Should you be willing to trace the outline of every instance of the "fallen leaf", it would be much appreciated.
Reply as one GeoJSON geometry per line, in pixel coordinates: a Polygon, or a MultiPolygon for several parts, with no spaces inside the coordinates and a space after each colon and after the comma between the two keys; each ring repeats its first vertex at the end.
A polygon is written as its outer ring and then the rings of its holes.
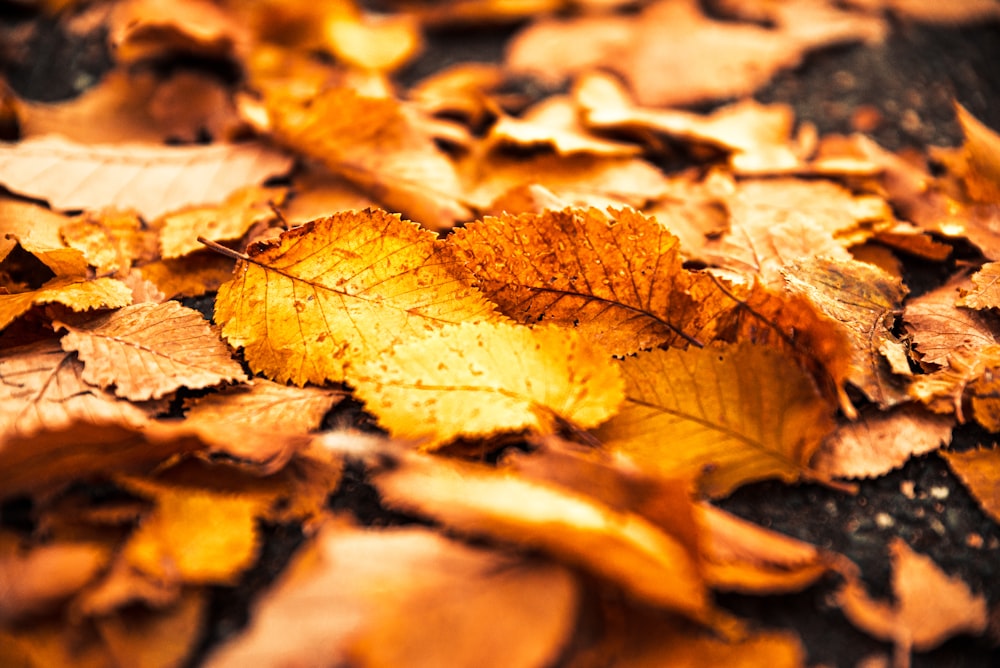
{"type": "Polygon", "coordinates": [[[124,279],[130,268],[136,262],[151,260],[155,253],[155,235],[145,227],[140,219],[134,212],[127,211],[105,210],[97,212],[87,212],[66,221],[59,227],[59,233],[66,245],[81,252],[97,275],[108,275],[124,279]]]}
{"type": "Polygon", "coordinates": [[[135,209],[149,221],[181,206],[221,201],[239,187],[257,184],[271,177],[286,173],[292,164],[289,157],[258,143],[171,147],[148,144],[80,144],[52,135],[26,139],[16,144],[0,145],[0,182],[14,193],[47,200],[54,208],[62,210],[107,208],[135,209]]]}
{"type": "Polygon", "coordinates": [[[232,359],[231,351],[199,312],[174,302],[159,304],[138,304],[92,318],[56,323],[54,328],[68,330],[61,340],[61,347],[68,352],[75,351],[84,365],[83,381],[105,389],[113,387],[116,395],[134,401],[159,399],[181,388],[198,389],[215,386],[225,382],[240,382],[248,380],[240,365],[232,359]]]}
{"type": "Polygon", "coordinates": [[[55,277],[37,289],[13,294],[0,294],[0,331],[34,306],[46,304],[60,304],[77,311],[84,311],[92,309],[120,307],[131,303],[131,290],[121,281],[110,278],[98,278],[90,281],[79,277],[55,277]]]}
{"type": "Polygon", "coordinates": [[[850,579],[839,592],[838,601],[844,614],[854,625],[881,640],[894,642],[898,653],[908,654],[911,650],[928,651],[957,634],[966,633],[977,635],[985,631],[987,620],[986,601],[982,595],[974,595],[962,580],[948,577],[929,557],[913,552],[901,538],[894,538],[889,546],[893,566],[892,589],[895,599],[895,604],[872,600],[857,580],[850,579]]]}
{"type": "Polygon", "coordinates": [[[906,394],[899,376],[891,374],[888,360],[892,355],[891,348],[896,348],[905,354],[903,344],[892,334],[891,327],[907,290],[900,280],[892,277],[872,265],[852,260],[838,262],[824,258],[809,258],[792,264],[782,270],[788,289],[805,297],[836,323],[836,327],[848,337],[852,349],[847,379],[864,392],[867,397],[884,409],[905,400],[906,394]]]}
{"type": "Polygon", "coordinates": [[[232,258],[205,250],[170,260],[159,260],[143,264],[137,268],[138,273],[161,291],[165,298],[195,297],[219,289],[224,283],[232,278],[235,263],[232,258]]]}
{"type": "Polygon", "coordinates": [[[377,203],[344,178],[334,174],[321,167],[297,171],[291,186],[291,197],[280,208],[283,216],[293,227],[346,210],[361,210],[377,207],[377,203]]]}
{"type": "Polygon", "coordinates": [[[206,425],[252,424],[256,429],[282,431],[289,433],[307,433],[318,428],[324,415],[343,398],[342,392],[313,387],[290,387],[259,378],[242,385],[226,389],[218,393],[185,401],[186,423],[202,423],[206,425]]]}
{"type": "Polygon", "coordinates": [[[158,220],[160,246],[162,250],[162,259],[167,260],[183,256],[204,248],[196,239],[200,236],[213,241],[229,241],[241,238],[253,225],[274,219],[275,215],[271,207],[279,207],[285,199],[285,190],[280,188],[266,188],[253,186],[236,190],[220,204],[211,206],[193,206],[173,211],[158,220]]]}
{"type": "Polygon", "coordinates": [[[420,527],[366,530],[328,522],[299,554],[271,590],[255,605],[247,631],[215,650],[205,665],[214,668],[260,664],[302,665],[315,662],[319,656],[327,664],[355,663],[374,666],[406,665],[410,666],[471,665],[490,667],[547,665],[557,658],[570,633],[579,595],[576,581],[567,569],[550,563],[466,546],[420,527]]]}
{"type": "Polygon", "coordinates": [[[971,286],[968,281],[959,280],[950,282],[932,291],[908,301],[903,314],[904,323],[920,361],[925,364],[946,367],[950,361],[961,355],[968,356],[981,353],[987,349],[1000,343],[994,333],[1000,323],[994,314],[959,307],[960,295],[967,293],[971,286]]]}
{"type": "Polygon", "coordinates": [[[683,269],[678,239],[655,220],[629,210],[611,211],[610,218],[595,210],[564,210],[537,214],[507,215],[470,224],[448,236],[447,243],[477,286],[509,316],[521,322],[551,322],[566,327],[576,327],[588,339],[617,355],[662,345],[686,345],[710,334],[715,315],[700,302],[711,298],[720,299],[714,282],[708,276],[683,269]]]}
{"type": "Polygon", "coordinates": [[[933,414],[921,406],[905,405],[884,412],[863,414],[858,420],[841,424],[822,444],[813,459],[813,468],[830,477],[853,478],[875,478],[902,466],[909,458],[931,452],[950,442],[955,421],[954,416],[933,414]]]}
{"type": "Polygon", "coordinates": [[[0,261],[6,258],[17,245],[40,260],[57,276],[86,276],[88,265],[87,259],[81,251],[67,245],[60,235],[60,228],[69,221],[66,217],[34,204],[4,197],[0,202],[0,261]]]}
{"type": "Polygon", "coordinates": [[[996,484],[1000,476],[1000,449],[980,448],[964,452],[946,451],[938,451],[952,470],[969,490],[988,516],[1000,523],[1000,487],[996,484]]]}
{"type": "Polygon", "coordinates": [[[165,609],[156,610],[134,609],[103,617],[97,620],[98,631],[116,665],[141,666],[145,668],[169,668],[185,662],[200,640],[205,617],[208,610],[208,596],[202,591],[190,590],[185,592],[175,604],[165,609]]]}
{"type": "Polygon", "coordinates": [[[987,262],[971,277],[972,287],[960,288],[961,297],[955,302],[956,306],[980,310],[995,308],[1000,308],[1000,263],[994,262],[987,262]]]}
{"type": "Polygon", "coordinates": [[[395,465],[377,473],[373,478],[384,502],[390,507],[430,517],[450,529],[465,534],[488,537],[543,551],[587,569],[617,584],[635,598],[699,618],[706,618],[709,604],[697,563],[689,547],[646,519],[631,512],[614,509],[580,491],[526,480],[512,473],[460,462],[411,454],[395,465]]]}
{"type": "Polygon", "coordinates": [[[744,344],[737,346],[681,350],[657,350],[624,359],[620,366],[626,385],[626,399],[620,412],[595,433],[608,449],[630,455],[642,468],[668,475],[689,474],[698,476],[699,486],[709,496],[721,498],[745,482],[777,477],[786,481],[817,477],[819,473],[809,468],[810,457],[833,426],[830,406],[820,398],[814,384],[795,364],[773,351],[744,344]]]}
{"type": "Polygon", "coordinates": [[[61,430],[79,421],[87,421],[95,424],[104,422],[140,425],[147,420],[146,412],[131,403],[117,400],[113,395],[89,384],[83,379],[84,367],[74,353],[63,351],[54,339],[5,350],[0,356],[0,442],[17,435],[27,438],[42,430],[61,430]]]}
{"type": "Polygon", "coordinates": [[[333,17],[324,24],[324,38],[332,52],[339,60],[364,69],[379,71],[393,71],[403,66],[421,50],[422,40],[419,26],[412,16],[404,14],[383,15],[342,12],[338,16],[333,17]]]}
{"type": "Polygon", "coordinates": [[[108,24],[108,39],[119,61],[128,62],[161,57],[173,51],[192,53],[206,57],[236,55],[246,48],[249,37],[244,27],[221,8],[205,0],[127,0],[114,5],[108,24]]]}
{"type": "Polygon", "coordinates": [[[285,232],[277,242],[251,247],[237,266],[234,279],[220,288],[215,307],[215,320],[221,324],[223,335],[232,345],[245,348],[245,357],[252,368],[278,381],[290,380],[299,385],[309,382],[343,381],[347,364],[359,364],[378,357],[407,336],[417,336],[448,323],[496,319],[491,306],[475,289],[465,286],[444,260],[434,234],[384,211],[368,210],[361,212],[343,212],[285,232]]]}
{"type": "Polygon", "coordinates": [[[359,398],[393,436],[422,443],[426,447],[437,446],[460,436],[488,436],[498,432],[526,429],[548,434],[564,422],[582,428],[594,427],[613,415],[622,399],[622,385],[617,370],[603,349],[590,346],[578,334],[553,327],[527,327],[504,323],[462,323],[443,327],[422,337],[392,347],[377,357],[352,366],[346,373],[359,398]]]}
{"type": "Polygon", "coordinates": [[[849,0],[848,4],[870,10],[881,9],[889,10],[898,16],[926,23],[946,25],[959,25],[967,23],[978,23],[1000,18],[1000,8],[994,0],[966,0],[956,3],[942,3],[935,0],[849,0]]]}

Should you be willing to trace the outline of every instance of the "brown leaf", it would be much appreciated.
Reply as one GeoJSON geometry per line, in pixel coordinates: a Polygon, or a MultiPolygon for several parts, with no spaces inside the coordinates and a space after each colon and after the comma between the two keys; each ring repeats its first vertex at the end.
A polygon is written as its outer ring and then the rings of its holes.
{"type": "Polygon", "coordinates": [[[249,37],[245,28],[221,8],[206,0],[127,0],[114,6],[108,25],[108,38],[118,60],[128,62],[159,57],[177,51],[217,57],[236,54],[246,48],[249,37]]]}
{"type": "Polygon", "coordinates": [[[893,566],[892,588],[896,601],[891,604],[870,599],[859,582],[852,579],[839,592],[838,601],[845,615],[854,625],[879,639],[894,642],[898,652],[921,651],[932,649],[958,633],[980,634],[985,630],[987,619],[986,601],[982,595],[974,595],[963,581],[948,576],[928,557],[912,551],[901,538],[894,538],[889,547],[893,566]]]}
{"type": "Polygon", "coordinates": [[[15,193],[46,200],[56,209],[98,209],[107,207],[134,208],[148,220],[183,206],[221,201],[238,188],[259,183],[270,177],[286,173],[291,165],[291,159],[261,144],[217,144],[202,146],[173,147],[145,144],[83,145],[50,135],[26,139],[12,146],[0,146],[0,182],[15,193]]]}
{"type": "Polygon", "coordinates": [[[379,472],[373,479],[386,505],[431,517],[451,529],[475,536],[484,536],[542,550],[606,578],[640,600],[703,619],[708,613],[708,602],[697,564],[687,545],[641,516],[611,507],[586,495],[586,491],[526,480],[512,473],[481,466],[411,454],[394,466],[379,472]]]}
{"type": "Polygon", "coordinates": [[[987,262],[971,277],[972,287],[963,287],[959,288],[961,296],[954,304],[958,306],[980,310],[995,308],[1000,308],[1000,262],[987,262]]]}
{"type": "Polygon", "coordinates": [[[813,467],[831,477],[854,478],[874,478],[900,467],[911,457],[925,454],[949,443],[955,421],[954,416],[934,414],[919,406],[905,405],[886,412],[864,414],[856,421],[841,424],[833,434],[826,439],[815,454],[813,467]]]}
{"type": "Polygon", "coordinates": [[[194,422],[222,427],[228,424],[252,424],[257,430],[271,430],[305,434],[318,428],[324,415],[343,398],[343,394],[338,391],[312,387],[289,387],[260,378],[256,378],[243,385],[226,389],[221,392],[185,401],[187,424],[194,422]]]}
{"type": "Polygon", "coordinates": [[[38,432],[65,429],[81,421],[97,424],[106,423],[139,426],[147,420],[146,412],[131,403],[117,400],[112,394],[86,383],[83,378],[84,368],[75,353],[63,351],[55,339],[4,350],[0,358],[0,441],[17,436],[27,439],[38,432]]]}
{"type": "Polygon", "coordinates": [[[963,482],[986,513],[996,522],[1000,522],[1000,487],[996,483],[1000,478],[1000,448],[980,448],[964,452],[938,451],[952,470],[963,482]]]}
{"type": "Polygon", "coordinates": [[[950,361],[960,356],[978,354],[1000,343],[994,333],[1000,322],[992,313],[981,313],[965,308],[959,308],[960,295],[967,292],[971,287],[967,280],[958,279],[907,302],[903,316],[905,326],[921,362],[946,368],[950,361]]]}
{"type": "Polygon", "coordinates": [[[470,224],[448,236],[447,242],[485,296],[495,301],[505,314],[521,322],[552,322],[565,327],[578,327],[585,337],[617,355],[665,344],[682,345],[710,336],[715,314],[700,302],[723,299],[710,277],[683,269],[678,239],[656,221],[629,210],[611,211],[611,220],[596,210],[562,210],[538,214],[506,215],[470,224]]]}
{"type": "Polygon", "coordinates": [[[607,448],[633,457],[642,468],[668,475],[698,475],[700,488],[708,495],[721,498],[745,482],[775,477],[788,481],[817,476],[808,466],[812,454],[832,427],[831,407],[820,399],[813,383],[794,363],[767,349],[745,344],[738,346],[680,350],[657,350],[624,359],[620,366],[626,383],[626,400],[620,412],[596,432],[607,448]],[[663,433],[671,434],[670,440],[664,440],[663,433]]]}
{"type": "Polygon", "coordinates": [[[144,226],[136,213],[106,210],[99,212],[86,212],[63,223],[59,229],[59,233],[66,245],[80,251],[98,275],[111,275],[123,279],[130,268],[135,262],[151,260],[156,251],[156,235],[144,226]]]}
{"type": "Polygon", "coordinates": [[[240,382],[248,380],[240,365],[232,359],[230,349],[222,342],[217,333],[199,312],[174,302],[159,304],[139,304],[126,307],[105,315],[56,324],[55,328],[68,330],[61,340],[63,350],[76,352],[84,364],[83,381],[104,388],[114,386],[115,395],[134,401],[158,399],[183,387],[199,389],[227,382],[240,382]]]}
{"type": "Polygon", "coordinates": [[[87,259],[81,251],[68,245],[60,235],[60,228],[69,222],[68,218],[37,205],[9,198],[2,198],[0,202],[0,262],[18,245],[36,257],[58,276],[73,276],[82,277],[86,275],[88,266],[87,259]]]}
{"type": "Polygon", "coordinates": [[[144,264],[137,268],[140,275],[153,284],[162,292],[165,298],[195,297],[218,289],[227,281],[231,279],[234,267],[234,259],[209,251],[205,250],[170,260],[159,260],[144,264]]]}
{"type": "Polygon", "coordinates": [[[322,657],[323,664],[402,665],[412,666],[471,665],[488,667],[543,666],[556,659],[569,634],[574,619],[578,593],[574,577],[564,568],[547,562],[469,547],[421,528],[396,528],[378,531],[353,528],[329,521],[296,557],[276,585],[256,604],[248,630],[213,652],[206,665],[215,668],[253,664],[305,665],[322,657]]]}
{"type": "Polygon", "coordinates": [[[102,638],[115,664],[122,666],[140,666],[144,668],[171,668],[185,662],[201,638],[208,608],[208,598],[203,591],[187,590],[173,606],[163,610],[128,609],[99,619],[97,625],[102,638]]]}
{"type": "Polygon", "coordinates": [[[893,348],[900,349],[902,345],[891,332],[895,313],[899,310],[906,290],[901,281],[886,274],[877,267],[853,260],[838,262],[823,258],[812,258],[799,261],[782,270],[789,290],[807,298],[822,312],[835,321],[838,329],[848,337],[852,350],[847,378],[883,409],[896,404],[907,398],[900,379],[891,373],[888,360],[893,356],[893,348]]]}
{"type": "Polygon", "coordinates": [[[344,380],[348,364],[360,364],[378,357],[406,336],[417,336],[451,322],[498,320],[493,308],[475,289],[465,285],[450,267],[434,234],[381,210],[345,212],[287,231],[276,241],[251,247],[248,256],[238,263],[235,278],[220,288],[215,307],[215,318],[228,342],[243,348],[250,367],[278,381],[290,380],[297,385],[344,380]]]}

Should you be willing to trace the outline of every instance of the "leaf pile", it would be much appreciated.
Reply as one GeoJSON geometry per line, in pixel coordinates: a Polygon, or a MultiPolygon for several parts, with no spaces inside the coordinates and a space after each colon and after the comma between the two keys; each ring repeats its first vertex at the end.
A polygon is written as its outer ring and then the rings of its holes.
{"type": "MultiPolygon", "coordinates": [[[[100,24],[117,57],[111,72],[76,100],[46,105],[8,94],[0,102],[22,133],[0,151],[0,492],[5,509],[28,507],[27,518],[0,527],[0,663],[7,665],[248,665],[731,665],[804,665],[805,648],[795,633],[757,628],[716,604],[717,592],[764,596],[797,592],[827,577],[843,581],[835,602],[858,629],[892,644],[896,666],[962,632],[981,636],[991,615],[985,598],[900,541],[891,545],[893,601],[874,599],[849,559],[731,516],[712,503],[751,481],[814,482],[842,491],[946,445],[959,422],[1000,432],[1000,301],[995,260],[1000,256],[1000,136],[956,104],[965,144],[904,159],[862,137],[817,136],[785,106],[738,100],[704,114],[670,107],[747,96],[815,48],[885,38],[896,17],[969,22],[997,17],[995,3],[937,15],[938,3],[804,0],[772,3],[717,2],[727,21],[707,16],[695,0],[651,2],[632,12],[621,2],[414,2],[387,16],[342,3],[123,0],[115,3],[41,3],[53,20],[100,24]],[[457,64],[400,92],[392,76],[417,53],[425,28],[524,19],[502,66],[457,64]],[[264,526],[301,526],[307,541],[272,585],[257,593],[247,627],[200,656],[212,587],[237,585],[262,555],[264,526]],[[362,466],[385,508],[419,521],[408,527],[365,526],[327,501],[341,489],[345,466],[362,466]],[[526,105],[504,87],[525,75],[570,81],[566,92],[526,105]],[[901,259],[954,270],[941,287],[912,297],[901,259]],[[155,65],[169,60],[224,62],[240,74],[235,81],[155,65]],[[369,434],[335,408],[347,399],[360,404],[378,428],[369,434]],[[180,300],[215,295],[212,321],[180,300]],[[945,264],[960,243],[975,247],[972,261],[945,264]]],[[[1000,516],[997,448],[941,453],[993,520],[1000,516]]]]}

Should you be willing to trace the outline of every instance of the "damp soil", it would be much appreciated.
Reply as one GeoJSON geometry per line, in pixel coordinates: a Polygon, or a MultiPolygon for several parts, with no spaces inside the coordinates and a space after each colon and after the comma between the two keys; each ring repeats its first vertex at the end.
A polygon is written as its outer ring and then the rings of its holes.
{"type": "MultiPolygon", "coordinates": [[[[781,74],[755,97],[761,101],[791,103],[801,122],[812,122],[822,133],[863,131],[893,150],[960,143],[952,106],[954,98],[991,127],[1000,128],[1000,25],[945,29],[898,22],[885,44],[835,47],[809,55],[801,67],[781,74]]],[[[987,517],[937,454],[912,459],[903,468],[876,479],[859,481],[856,495],[809,484],[793,485],[765,482],[745,486],[718,503],[722,508],[761,525],[843,554],[857,564],[872,595],[890,597],[888,545],[897,536],[984,595],[993,610],[1000,604],[1000,528],[987,517]]],[[[70,99],[98,81],[112,64],[101,31],[68,31],[60,23],[40,18],[20,4],[0,1],[0,73],[20,96],[45,102],[70,99]]],[[[776,597],[718,596],[719,604],[762,628],[790,628],[802,636],[810,665],[853,666],[868,656],[891,653],[891,648],[852,628],[831,600],[839,582],[832,575],[804,592],[776,597]]],[[[304,539],[299,526],[268,525],[260,560],[236,586],[212,588],[207,623],[191,667],[199,665],[209,649],[246,625],[251,604],[282,570],[304,539]]],[[[431,32],[424,54],[399,76],[407,83],[460,61],[496,62],[517,25],[499,28],[431,32]]],[[[362,466],[350,465],[328,506],[354,515],[362,524],[384,526],[412,523],[420,520],[384,509],[362,466]]],[[[1000,666],[1000,624],[996,623],[984,638],[956,637],[935,651],[914,655],[913,666],[1000,666]]],[[[909,287],[921,293],[944,283],[953,266],[906,260],[909,287]]],[[[373,421],[356,402],[345,401],[327,417],[326,425],[372,428],[373,421]]],[[[961,450],[994,442],[996,436],[965,424],[956,428],[951,448],[961,450]]],[[[2,512],[5,524],[30,517],[30,499],[6,500],[2,512]]],[[[219,70],[219,63],[179,62],[169,66],[219,70]]],[[[210,315],[212,295],[187,303],[210,315]]],[[[529,81],[521,83],[526,98],[546,93],[529,81]]]]}

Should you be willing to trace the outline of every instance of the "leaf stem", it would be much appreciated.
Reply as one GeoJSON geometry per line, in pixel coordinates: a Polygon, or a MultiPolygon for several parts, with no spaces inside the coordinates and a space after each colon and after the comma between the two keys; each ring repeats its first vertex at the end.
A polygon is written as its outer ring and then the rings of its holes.
{"type": "Polygon", "coordinates": [[[251,259],[248,255],[241,253],[213,241],[198,235],[197,241],[201,243],[210,249],[220,254],[237,260],[250,261],[251,259]]]}

